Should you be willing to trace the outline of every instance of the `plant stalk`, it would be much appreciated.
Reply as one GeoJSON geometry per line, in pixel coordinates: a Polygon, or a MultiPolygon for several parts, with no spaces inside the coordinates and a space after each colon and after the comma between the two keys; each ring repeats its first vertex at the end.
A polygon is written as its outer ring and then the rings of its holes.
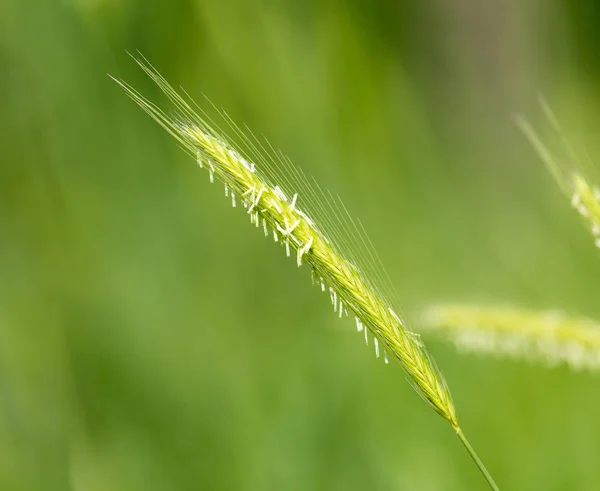
{"type": "Polygon", "coordinates": [[[464,446],[486,480],[490,487],[494,491],[499,491],[499,489],[492,477],[478,456],[475,451],[466,438],[461,429],[457,426],[456,431],[457,435],[464,446]]]}

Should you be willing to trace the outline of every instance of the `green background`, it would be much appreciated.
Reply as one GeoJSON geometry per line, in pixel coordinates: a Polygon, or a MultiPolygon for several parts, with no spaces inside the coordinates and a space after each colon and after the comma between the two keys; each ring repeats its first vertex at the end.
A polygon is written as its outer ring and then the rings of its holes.
{"type": "MultiPolygon", "coordinates": [[[[105,74],[122,77],[157,103],[166,101],[125,52],[140,50],[174,85],[182,85],[200,102],[205,93],[235,119],[264,134],[325,187],[341,195],[350,210],[362,219],[397,289],[404,311],[416,328],[420,309],[432,302],[447,301],[562,309],[600,319],[600,260],[590,237],[511,119],[523,111],[553,144],[536,102],[539,91],[547,96],[577,147],[600,156],[598,3],[593,0],[564,2],[478,1],[257,0],[0,0],[0,490],[433,490],[486,490],[485,483],[447,424],[423,403],[406,382],[397,362],[386,366],[363,343],[349,320],[338,321],[326,298],[310,287],[310,275],[254,230],[240,209],[232,210],[220,186],[209,186],[207,176],[105,74]]],[[[503,490],[597,490],[600,485],[600,378],[593,374],[459,354],[451,347],[430,338],[427,343],[448,379],[464,430],[503,490]]]]}

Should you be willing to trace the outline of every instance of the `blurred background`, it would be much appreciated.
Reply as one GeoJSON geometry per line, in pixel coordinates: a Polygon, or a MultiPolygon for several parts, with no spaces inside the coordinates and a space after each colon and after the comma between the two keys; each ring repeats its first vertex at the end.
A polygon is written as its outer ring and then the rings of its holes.
{"type": "MultiPolygon", "coordinates": [[[[574,143],[600,159],[600,61],[598,57],[600,5],[597,1],[355,0],[1,0],[0,5],[0,490],[161,490],[484,490],[487,486],[449,428],[412,390],[396,362],[386,367],[360,339],[349,320],[338,321],[326,299],[310,286],[310,276],[253,228],[164,131],[135,106],[106,74],[122,77],[159,104],[167,102],[125,52],[139,50],[175,85],[181,85],[201,103],[203,93],[284,151],[310,175],[344,199],[351,213],[361,217],[396,287],[406,316],[417,326],[419,309],[432,302],[445,301],[555,308],[600,319],[600,261],[591,238],[511,119],[521,112],[554,144],[537,104],[538,92],[546,95],[574,143]]],[[[452,347],[428,338],[428,344],[448,380],[465,431],[503,490],[597,490],[600,486],[600,376],[457,354],[452,347]]]]}

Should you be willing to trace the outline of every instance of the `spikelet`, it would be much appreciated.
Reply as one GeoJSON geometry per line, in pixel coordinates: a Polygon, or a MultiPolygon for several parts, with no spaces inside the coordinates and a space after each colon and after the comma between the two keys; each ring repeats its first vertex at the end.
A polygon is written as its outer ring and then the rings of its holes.
{"type": "MultiPolygon", "coordinates": [[[[218,180],[225,184],[225,193],[235,207],[238,202],[253,224],[282,245],[287,256],[293,256],[298,266],[306,263],[312,270],[312,276],[322,291],[328,293],[335,311],[340,317],[351,314],[355,318],[357,329],[363,334],[368,345],[371,336],[377,356],[382,353],[387,364],[389,352],[398,359],[416,390],[459,433],[459,428],[455,409],[443,377],[417,335],[410,331],[388,302],[365,276],[359,268],[344,255],[331,237],[325,235],[321,228],[299,205],[297,194],[288,195],[278,183],[271,182],[266,171],[245,158],[223,134],[215,129],[214,121],[196,111],[145,61],[136,60],[149,77],[166,93],[178,112],[175,116],[168,115],[124,82],[115,79],[133,100],[172,135],[196,160],[199,166],[207,171],[211,182],[218,180]]],[[[267,160],[255,155],[257,162],[268,166],[267,160]]]]}
{"type": "Polygon", "coordinates": [[[566,139],[557,119],[544,99],[540,98],[540,104],[548,120],[559,137],[570,163],[565,163],[555,156],[543,142],[538,134],[526,119],[521,116],[516,117],[516,123],[528,139],[553,176],[563,192],[570,198],[571,204],[583,218],[587,227],[594,238],[596,247],[600,247],[600,189],[591,183],[589,178],[577,164],[575,153],[566,139]]]}
{"type": "Polygon", "coordinates": [[[490,354],[545,363],[549,366],[565,364],[575,370],[598,370],[600,366],[600,325],[588,319],[570,317],[564,313],[552,310],[539,312],[509,307],[488,308],[475,306],[447,304],[432,306],[424,314],[423,329],[440,334],[454,342],[460,350],[490,354]]]}

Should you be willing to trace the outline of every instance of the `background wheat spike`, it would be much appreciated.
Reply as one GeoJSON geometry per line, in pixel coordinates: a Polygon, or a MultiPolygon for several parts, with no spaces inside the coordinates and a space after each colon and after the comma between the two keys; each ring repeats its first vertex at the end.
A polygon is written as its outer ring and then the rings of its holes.
{"type": "Polygon", "coordinates": [[[520,115],[515,118],[516,123],[535,149],[541,159],[545,164],[563,192],[570,198],[571,204],[583,218],[594,239],[596,247],[600,247],[600,189],[594,185],[578,163],[578,159],[575,152],[548,103],[540,96],[540,105],[548,121],[557,135],[563,147],[567,162],[556,156],[543,142],[539,135],[526,118],[520,115]]]}
{"type": "Polygon", "coordinates": [[[600,366],[600,325],[590,319],[573,317],[557,310],[535,311],[510,307],[485,307],[455,304],[432,305],[424,314],[424,329],[437,333],[453,341],[459,349],[545,363],[552,366],[563,363],[576,370],[598,370],[600,366]]]}
{"type": "Polygon", "coordinates": [[[224,113],[220,114],[230,129],[254,151],[250,157],[235,146],[224,134],[216,123],[199,107],[194,108],[144,59],[135,59],[143,70],[165,93],[176,108],[176,116],[168,115],[123,81],[116,80],[132,99],[175,138],[187,152],[195,158],[199,166],[207,170],[210,182],[221,181],[225,187],[225,192],[234,207],[239,205],[244,208],[251,222],[284,247],[287,256],[294,255],[298,266],[306,263],[312,270],[313,279],[321,290],[328,293],[335,312],[340,316],[351,315],[355,317],[356,325],[368,344],[370,333],[377,357],[382,353],[387,364],[389,352],[400,362],[414,388],[454,429],[493,489],[497,489],[491,477],[466,440],[459,426],[456,411],[444,378],[418,336],[410,330],[372,281],[364,275],[358,264],[350,260],[332,238],[326,235],[318,224],[301,207],[297,193],[287,195],[282,184],[272,182],[266,171],[277,165],[287,166],[289,172],[299,172],[283,157],[278,162],[265,158],[265,145],[242,130],[224,113]]]}

